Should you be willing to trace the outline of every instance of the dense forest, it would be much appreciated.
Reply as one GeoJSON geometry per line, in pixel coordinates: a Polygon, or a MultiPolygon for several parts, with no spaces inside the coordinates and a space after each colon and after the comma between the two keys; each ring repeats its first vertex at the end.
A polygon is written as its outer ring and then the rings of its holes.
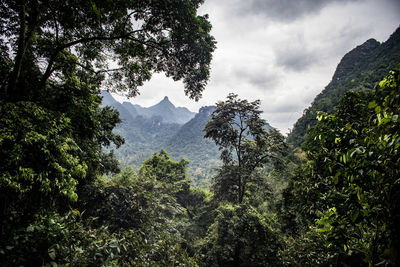
{"type": "MultiPolygon", "coordinates": [[[[126,141],[114,130],[121,121],[119,111],[102,104],[101,89],[137,95],[139,87],[155,73],[162,72],[173,79],[183,81],[188,98],[199,99],[209,77],[212,54],[216,47],[208,17],[196,15],[202,0],[117,1],[37,1],[5,1],[1,2],[0,75],[0,224],[0,266],[399,266],[400,245],[400,169],[400,63],[398,45],[399,29],[383,45],[371,40],[347,54],[339,65],[332,81],[305,112],[287,139],[261,117],[260,100],[248,101],[233,93],[210,109],[205,107],[198,115],[203,124],[200,135],[217,147],[220,165],[210,173],[210,187],[204,188],[194,187],[188,176],[188,161],[184,158],[176,160],[165,150],[155,151],[136,168],[129,166],[121,168],[111,147],[117,149],[126,141]]],[[[190,123],[181,128],[171,146],[184,150],[190,146],[191,130],[199,138],[198,127],[190,123]]],[[[136,123],[148,124],[148,118],[140,117],[136,123]]]]}

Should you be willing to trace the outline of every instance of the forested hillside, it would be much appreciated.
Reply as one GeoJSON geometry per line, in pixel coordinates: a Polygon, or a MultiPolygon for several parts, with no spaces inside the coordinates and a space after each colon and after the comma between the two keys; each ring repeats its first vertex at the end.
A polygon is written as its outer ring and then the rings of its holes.
{"type": "MultiPolygon", "coordinates": [[[[331,83],[317,98],[312,108],[316,121],[306,121],[307,135],[294,135],[303,119],[299,121],[290,137],[295,146],[263,119],[260,100],[249,101],[232,92],[211,107],[203,107],[194,117],[184,109],[176,109],[167,97],[151,109],[115,101],[110,95],[100,91],[105,87],[135,96],[139,87],[155,73],[163,72],[174,80],[182,80],[188,97],[198,99],[205,88],[210,72],[211,57],[216,45],[207,15],[196,15],[202,1],[177,0],[139,1],[27,1],[1,1],[0,15],[0,266],[310,266],[400,266],[400,115],[400,63],[398,51],[399,29],[384,45],[370,40],[344,57],[331,83]],[[209,184],[188,177],[190,161],[195,162],[193,175],[209,175],[209,184]],[[172,123],[162,116],[168,114],[176,121],[187,115],[185,124],[172,123]],[[203,166],[215,164],[217,155],[219,166],[212,171],[203,166]],[[123,164],[114,157],[121,152],[123,164]]],[[[311,108],[304,113],[312,118],[311,108]]]]}
{"type": "Polygon", "coordinates": [[[298,147],[304,140],[308,128],[315,125],[317,121],[316,118],[318,111],[333,113],[338,105],[343,94],[349,90],[360,91],[372,91],[377,84],[388,71],[394,69],[400,61],[400,28],[398,28],[387,41],[381,44],[374,39],[367,40],[365,43],[355,48],[344,56],[338,65],[331,82],[324,88],[320,94],[315,97],[310,107],[304,110],[303,114],[294,125],[288,137],[288,141],[298,147]]]}
{"type": "Polygon", "coordinates": [[[212,142],[204,138],[204,127],[211,117],[211,114],[215,107],[202,107],[197,114],[181,107],[176,107],[165,97],[162,101],[155,105],[148,108],[144,108],[139,105],[134,105],[128,102],[120,103],[113,98],[108,92],[102,92],[103,100],[103,106],[109,105],[117,110],[121,115],[122,123],[115,128],[115,132],[121,135],[125,139],[125,143],[117,149],[114,149],[114,154],[123,167],[130,166],[135,168],[139,168],[143,161],[155,153],[164,150],[168,151],[173,159],[178,160],[184,158],[189,161],[188,168],[188,174],[194,185],[208,188],[210,185],[213,169],[220,165],[218,147],[212,142]],[[181,125],[177,122],[186,122],[181,125]]]}

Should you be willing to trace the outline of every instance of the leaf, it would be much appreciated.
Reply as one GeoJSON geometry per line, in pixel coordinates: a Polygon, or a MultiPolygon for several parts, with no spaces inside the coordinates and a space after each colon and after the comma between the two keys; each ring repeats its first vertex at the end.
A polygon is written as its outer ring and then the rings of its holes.
{"type": "Polygon", "coordinates": [[[340,174],[342,173],[338,172],[337,172],[333,178],[332,180],[336,186],[337,183],[338,184],[340,174]]]}
{"type": "Polygon", "coordinates": [[[77,210],[74,209],[70,211],[72,212],[72,213],[78,216],[80,216],[80,212],[77,210]]]}
{"type": "Polygon", "coordinates": [[[353,223],[355,222],[359,215],[359,210],[357,210],[353,212],[351,219],[353,223]]]}
{"type": "Polygon", "coordinates": [[[376,101],[375,100],[371,102],[369,102],[368,107],[369,108],[371,109],[376,107],[377,105],[376,101]]]}
{"type": "Polygon", "coordinates": [[[56,253],[54,248],[50,248],[48,251],[48,254],[51,259],[54,260],[56,259],[56,253]]]}
{"type": "Polygon", "coordinates": [[[101,14],[96,5],[94,2],[95,1],[90,1],[91,3],[93,12],[100,18],[101,16],[101,14]]]}

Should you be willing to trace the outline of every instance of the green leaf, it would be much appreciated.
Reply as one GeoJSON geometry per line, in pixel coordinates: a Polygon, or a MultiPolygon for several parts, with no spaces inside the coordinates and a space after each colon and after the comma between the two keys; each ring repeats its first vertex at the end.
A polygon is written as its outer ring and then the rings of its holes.
{"type": "Polygon", "coordinates": [[[340,173],[341,172],[337,172],[333,178],[332,180],[335,185],[338,184],[340,173]]]}
{"type": "Polygon", "coordinates": [[[375,100],[371,102],[369,102],[368,107],[368,108],[372,109],[376,107],[377,105],[376,101],[375,100]]]}
{"type": "Polygon", "coordinates": [[[357,210],[353,212],[351,219],[353,223],[355,222],[359,215],[359,210],[357,210]]]}
{"type": "Polygon", "coordinates": [[[48,253],[49,257],[53,260],[55,260],[56,256],[56,253],[54,248],[50,248],[48,251],[48,253]]]}

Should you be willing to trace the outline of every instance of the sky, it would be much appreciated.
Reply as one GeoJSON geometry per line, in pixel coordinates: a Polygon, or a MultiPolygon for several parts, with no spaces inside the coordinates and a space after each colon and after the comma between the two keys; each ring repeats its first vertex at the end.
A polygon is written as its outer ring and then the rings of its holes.
{"type": "MultiPolygon", "coordinates": [[[[304,111],[330,81],[339,62],[345,54],[372,37],[380,42],[385,42],[400,24],[400,0],[206,0],[198,11],[199,15],[208,14],[213,28],[211,33],[217,41],[217,48],[213,55],[210,79],[201,99],[197,102],[185,96],[183,83],[165,77],[163,73],[153,75],[152,79],[139,89],[140,95],[128,101],[146,107],[156,104],[166,96],[176,106],[182,106],[196,112],[200,107],[213,105],[218,101],[224,101],[229,93],[236,93],[240,99],[261,100],[262,117],[274,127],[280,130],[282,134],[287,134],[304,111]]],[[[117,100],[126,101],[125,97],[117,96],[117,100]]]]}

